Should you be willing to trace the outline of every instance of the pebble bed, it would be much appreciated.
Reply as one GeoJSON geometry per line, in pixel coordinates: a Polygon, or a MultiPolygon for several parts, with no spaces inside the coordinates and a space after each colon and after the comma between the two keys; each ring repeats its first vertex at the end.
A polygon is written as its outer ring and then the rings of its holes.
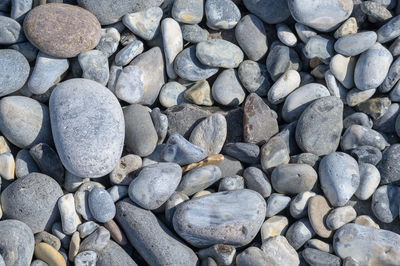
{"type": "Polygon", "coordinates": [[[0,266],[132,266],[136,265],[203,266],[225,265],[250,266],[330,266],[400,265],[400,1],[392,0],[15,0],[0,0],[0,266]]]}

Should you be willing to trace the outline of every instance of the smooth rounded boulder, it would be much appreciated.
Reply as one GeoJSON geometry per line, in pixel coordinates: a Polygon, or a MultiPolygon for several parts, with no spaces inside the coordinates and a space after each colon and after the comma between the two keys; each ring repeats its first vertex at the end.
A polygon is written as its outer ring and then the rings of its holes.
{"type": "Polygon", "coordinates": [[[94,178],[103,176],[111,172],[120,159],[124,142],[125,130],[125,125],[123,113],[120,105],[117,99],[110,90],[98,83],[90,80],[82,79],[71,79],[61,83],[56,87],[51,95],[49,104],[53,138],[60,158],[65,168],[70,172],[78,176],[94,178]]]}

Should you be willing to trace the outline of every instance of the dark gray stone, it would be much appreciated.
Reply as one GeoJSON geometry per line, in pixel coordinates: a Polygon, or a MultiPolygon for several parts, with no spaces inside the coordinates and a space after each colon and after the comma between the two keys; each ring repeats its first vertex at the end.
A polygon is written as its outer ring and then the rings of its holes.
{"type": "Polygon", "coordinates": [[[360,125],[368,128],[372,128],[373,124],[372,120],[364,113],[360,112],[356,112],[349,115],[343,120],[343,127],[346,129],[353,125],[360,125]]]}
{"type": "Polygon", "coordinates": [[[89,79],[97,82],[105,86],[109,79],[109,69],[108,58],[106,54],[101,51],[97,50],[92,50],[88,51],[79,53],[78,60],[79,64],[82,70],[82,78],[89,79]]]}
{"type": "MultiPolygon", "coordinates": [[[[28,78],[30,69],[29,64],[27,60],[24,55],[19,52],[15,50],[9,49],[2,49],[0,52],[0,71],[2,74],[0,77],[0,84],[2,84],[0,91],[0,96],[4,96],[14,92],[22,88],[28,78]]],[[[0,24],[1,24],[1,19],[0,24]]]]}
{"type": "Polygon", "coordinates": [[[154,127],[157,133],[158,137],[158,144],[162,144],[164,141],[164,140],[166,137],[168,129],[168,117],[164,114],[162,113],[158,107],[156,107],[151,111],[150,115],[152,119],[154,127]]]}
{"type": "Polygon", "coordinates": [[[384,93],[388,93],[396,84],[400,79],[400,60],[398,57],[391,65],[388,72],[386,77],[382,84],[378,88],[380,92],[384,93]]]}
{"type": "Polygon", "coordinates": [[[265,22],[269,24],[274,24],[282,22],[286,20],[290,15],[290,13],[287,2],[284,0],[268,0],[264,1],[250,0],[243,0],[243,3],[248,10],[252,13],[259,17],[265,22]]]}
{"type": "Polygon", "coordinates": [[[107,245],[110,240],[110,233],[105,227],[101,226],[100,226],[92,233],[83,240],[80,244],[79,248],[79,252],[88,251],[94,251],[97,253],[101,251],[107,245]]]}
{"type": "Polygon", "coordinates": [[[238,75],[241,82],[243,86],[249,93],[255,93],[262,97],[267,95],[270,87],[270,83],[268,79],[267,69],[265,65],[249,60],[244,60],[239,66],[238,71],[238,75]]]}
{"type": "Polygon", "coordinates": [[[267,57],[266,62],[267,69],[269,73],[272,80],[275,81],[287,70],[288,70],[290,63],[290,50],[287,46],[279,44],[278,44],[271,48],[271,49],[267,57]]]}
{"type": "Polygon", "coordinates": [[[311,190],[314,186],[317,180],[318,175],[314,169],[310,166],[306,164],[284,164],[276,167],[273,171],[271,177],[271,183],[275,191],[285,194],[296,194],[307,191],[311,190]]]}
{"type": "Polygon", "coordinates": [[[200,42],[203,41],[207,40],[209,34],[207,30],[202,28],[198,25],[197,24],[193,25],[187,25],[183,24],[185,25],[181,25],[182,35],[184,40],[191,43],[195,44],[200,42]]]}
{"type": "Polygon", "coordinates": [[[174,162],[180,165],[186,165],[192,163],[201,161],[207,157],[207,153],[203,148],[196,146],[192,144],[179,134],[174,134],[169,137],[167,142],[161,153],[161,157],[163,161],[170,162],[174,162]]]}
{"type": "Polygon", "coordinates": [[[390,41],[394,39],[400,35],[400,27],[399,29],[400,23],[400,15],[398,15],[390,20],[377,30],[378,42],[383,43],[389,42],[390,41]]]}
{"type": "Polygon", "coordinates": [[[104,223],[109,221],[114,218],[116,212],[114,202],[110,195],[106,190],[101,188],[95,187],[89,192],[88,201],[90,211],[92,215],[95,220],[101,223],[104,223]]]}
{"type": "Polygon", "coordinates": [[[383,115],[378,118],[374,120],[374,123],[373,128],[379,132],[388,133],[395,133],[395,126],[396,120],[398,116],[400,113],[400,105],[396,103],[392,104],[391,104],[387,110],[383,115]]]}
{"type": "Polygon", "coordinates": [[[289,153],[289,149],[287,146],[285,140],[280,136],[278,135],[271,138],[266,144],[262,146],[260,158],[262,169],[267,172],[273,168],[278,166],[282,164],[286,164],[290,161],[289,153]]]}
{"type": "Polygon", "coordinates": [[[306,242],[312,238],[315,234],[314,230],[311,225],[308,219],[307,218],[303,218],[303,219],[297,221],[290,226],[287,231],[285,235],[289,243],[293,248],[297,250],[301,248],[306,242]]]}
{"type": "Polygon", "coordinates": [[[29,42],[21,42],[23,43],[18,43],[10,46],[9,48],[17,51],[24,55],[27,60],[31,63],[35,61],[38,53],[38,49],[29,42]]]}
{"type": "Polygon", "coordinates": [[[223,153],[228,155],[239,160],[244,163],[253,164],[257,163],[259,159],[260,148],[257,145],[249,143],[238,142],[236,143],[229,143],[225,145],[223,149],[223,153]]]}
{"type": "Polygon", "coordinates": [[[254,167],[249,167],[244,170],[243,175],[243,176],[245,180],[245,184],[247,188],[258,192],[259,193],[265,198],[269,197],[271,193],[272,189],[271,190],[271,185],[268,180],[267,176],[263,171],[258,168],[254,167]]]}
{"type": "Polygon", "coordinates": [[[316,266],[340,266],[341,264],[341,259],[338,257],[334,255],[327,252],[321,251],[317,249],[311,248],[306,248],[301,253],[306,262],[311,265],[316,266]]]}
{"type": "Polygon", "coordinates": [[[258,266],[267,265],[268,263],[265,253],[260,249],[256,247],[250,247],[240,253],[236,256],[236,265],[239,266],[258,266]]]}
{"type": "Polygon", "coordinates": [[[332,37],[324,35],[317,35],[312,37],[311,37],[306,44],[304,51],[305,56],[310,59],[317,57],[323,61],[326,61],[334,55],[334,40],[332,37]]]}
{"type": "Polygon", "coordinates": [[[215,81],[212,86],[212,96],[215,101],[222,105],[227,106],[236,106],[241,104],[245,98],[246,95],[244,89],[241,84],[238,75],[237,71],[231,68],[225,70],[220,73],[215,81]],[[228,90],[225,88],[231,88],[228,90]]]}
{"type": "Polygon", "coordinates": [[[218,192],[227,191],[238,190],[243,189],[245,188],[244,181],[243,177],[238,175],[234,175],[234,176],[225,177],[220,180],[218,188],[218,192]]]}
{"type": "Polygon", "coordinates": [[[31,156],[36,163],[42,173],[49,176],[53,178],[61,185],[64,183],[64,168],[57,153],[47,144],[43,143],[39,143],[31,148],[29,152],[31,156]]]}
{"type": "Polygon", "coordinates": [[[265,217],[271,217],[276,215],[288,207],[290,203],[291,199],[289,196],[287,196],[277,193],[272,193],[268,199],[267,198],[266,211],[265,217]]]}
{"type": "Polygon", "coordinates": [[[389,147],[383,152],[382,159],[378,165],[377,166],[378,169],[381,174],[381,184],[389,184],[391,183],[400,184],[400,166],[398,162],[400,158],[400,144],[394,144],[389,147]]]}

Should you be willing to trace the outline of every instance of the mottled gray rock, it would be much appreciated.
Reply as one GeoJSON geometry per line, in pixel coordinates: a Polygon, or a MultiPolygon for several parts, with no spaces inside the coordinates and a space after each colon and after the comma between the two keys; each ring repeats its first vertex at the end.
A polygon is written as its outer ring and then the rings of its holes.
{"type": "Polygon", "coordinates": [[[240,47],[250,60],[257,61],[264,57],[267,52],[268,48],[267,37],[266,31],[263,23],[259,18],[252,14],[250,14],[243,17],[237,24],[235,30],[235,37],[240,47]],[[254,41],[251,42],[247,41],[250,39],[254,41]]]}
{"type": "Polygon", "coordinates": [[[400,78],[400,60],[398,59],[396,59],[392,64],[390,67],[386,77],[382,84],[380,85],[379,90],[380,92],[387,93],[394,87],[400,78]]]}
{"type": "Polygon", "coordinates": [[[134,41],[127,45],[117,53],[114,60],[115,60],[115,64],[118,66],[125,66],[131,62],[135,57],[142,53],[144,49],[143,44],[142,42],[138,40],[134,40],[134,41]]]}
{"type": "Polygon", "coordinates": [[[142,167],[142,160],[140,156],[132,154],[129,154],[122,157],[121,158],[118,163],[110,174],[110,181],[112,184],[125,185],[129,185],[133,178],[134,177],[130,174],[138,169],[142,167]]]}
{"type": "Polygon", "coordinates": [[[266,207],[264,199],[256,192],[249,190],[233,190],[235,191],[219,192],[208,195],[185,202],[178,206],[173,219],[174,230],[183,238],[194,246],[199,247],[206,247],[213,244],[220,243],[237,246],[242,246],[247,244],[255,237],[261,226],[265,216],[265,209],[266,207]]]}
{"type": "Polygon", "coordinates": [[[283,23],[280,23],[276,25],[278,39],[284,44],[290,47],[296,46],[297,40],[296,36],[287,25],[283,23]]]}
{"type": "Polygon", "coordinates": [[[93,81],[82,79],[71,79],[58,85],[51,95],[50,103],[52,131],[55,144],[61,160],[66,169],[77,176],[94,178],[102,176],[112,171],[121,156],[124,138],[124,117],[119,103],[115,96],[105,87],[93,81]]]}
{"type": "Polygon", "coordinates": [[[335,230],[352,221],[356,218],[357,214],[355,210],[352,206],[343,206],[345,207],[334,208],[336,209],[332,210],[326,218],[326,224],[330,229],[335,230]]]}
{"type": "Polygon", "coordinates": [[[198,255],[200,259],[213,258],[217,264],[218,265],[230,265],[232,264],[236,254],[236,248],[230,245],[217,244],[207,248],[199,250],[198,255]]]}
{"type": "Polygon", "coordinates": [[[143,208],[151,210],[159,208],[162,204],[166,202],[176,189],[178,186],[182,176],[182,171],[178,164],[170,163],[160,163],[156,164],[150,165],[142,169],[137,177],[130,183],[128,192],[131,200],[143,208]]]}
{"type": "Polygon", "coordinates": [[[41,260],[35,259],[34,261],[33,259],[30,265],[31,266],[47,266],[49,265],[45,262],[41,260]]]}
{"type": "Polygon", "coordinates": [[[25,56],[25,57],[28,61],[30,63],[34,62],[36,60],[37,52],[38,54],[38,49],[29,42],[21,42],[23,43],[19,43],[11,45],[9,48],[18,51],[25,56]]]}
{"type": "Polygon", "coordinates": [[[367,145],[375,147],[381,150],[385,149],[385,147],[389,145],[382,135],[378,132],[372,129],[363,126],[357,125],[353,125],[346,129],[343,135],[340,143],[341,147],[344,151],[367,145]]]}
{"type": "Polygon", "coordinates": [[[325,35],[318,35],[311,37],[306,44],[304,48],[304,53],[307,58],[311,59],[316,57],[323,61],[326,61],[334,55],[334,40],[332,37],[325,35]]]}
{"type": "Polygon", "coordinates": [[[57,205],[58,198],[63,195],[61,188],[55,180],[48,176],[37,173],[32,173],[22,178],[18,179],[12,183],[2,192],[1,197],[2,207],[5,217],[9,219],[16,219],[25,223],[32,229],[33,233],[40,232],[44,230],[49,230],[51,226],[59,217],[57,205]]]}
{"type": "Polygon", "coordinates": [[[266,219],[266,220],[263,224],[260,231],[261,237],[261,241],[264,242],[269,239],[276,236],[283,235],[285,234],[288,228],[289,223],[288,219],[284,216],[273,216],[273,217],[266,219]]]}
{"type": "Polygon", "coordinates": [[[380,174],[378,170],[374,165],[367,163],[360,163],[359,165],[360,181],[359,187],[355,193],[356,197],[360,199],[361,200],[366,200],[370,198],[375,191],[379,184],[381,180],[381,178],[380,174]]]}
{"type": "Polygon", "coordinates": [[[133,66],[128,66],[123,68],[119,75],[114,87],[115,91],[114,90],[115,94],[118,98],[131,104],[138,103],[142,100],[144,92],[144,76],[142,71],[140,68],[133,66]]]}
{"type": "Polygon", "coordinates": [[[34,250],[34,237],[32,232],[30,228],[24,223],[17,220],[8,219],[0,221],[0,244],[1,252],[0,252],[3,261],[3,265],[29,265],[32,259],[34,250]]]}
{"type": "Polygon", "coordinates": [[[400,31],[399,27],[400,23],[400,16],[398,15],[390,20],[377,30],[378,42],[383,43],[385,43],[390,41],[394,39],[400,35],[400,31]]]}
{"type": "Polygon", "coordinates": [[[81,252],[91,250],[96,252],[97,253],[101,251],[107,244],[110,240],[110,233],[105,227],[101,226],[99,226],[95,231],[88,236],[80,243],[79,252],[81,252]]]}
{"type": "Polygon", "coordinates": [[[333,247],[331,244],[321,240],[317,239],[313,238],[315,239],[310,239],[305,245],[306,248],[311,248],[319,250],[325,252],[329,253],[333,253],[333,247]]]}
{"type": "Polygon", "coordinates": [[[244,180],[242,176],[236,175],[233,176],[225,177],[221,179],[218,187],[218,192],[227,191],[238,190],[243,189],[245,188],[244,184],[244,180]]]}
{"type": "Polygon", "coordinates": [[[319,165],[319,177],[322,189],[325,195],[333,206],[342,206],[346,204],[358,188],[360,181],[359,170],[357,162],[350,156],[341,152],[333,152],[322,159],[319,165]]]}
{"type": "Polygon", "coordinates": [[[26,14],[27,13],[32,9],[33,0],[16,0],[11,2],[11,14],[10,12],[11,18],[12,18],[20,22],[22,22],[23,21],[26,14]]]}
{"type": "Polygon", "coordinates": [[[189,196],[191,196],[196,193],[207,188],[216,182],[221,178],[221,171],[219,167],[215,165],[207,165],[202,167],[196,168],[186,173],[182,178],[182,180],[178,187],[175,191],[181,192],[189,196]]]}
{"type": "Polygon", "coordinates": [[[386,111],[378,118],[374,120],[374,124],[373,128],[378,131],[380,132],[389,133],[393,133],[395,132],[395,128],[396,120],[398,116],[400,113],[400,105],[396,103],[390,105],[386,111]]]}
{"type": "Polygon", "coordinates": [[[222,174],[221,175],[222,177],[226,177],[231,176],[238,174],[239,175],[241,174],[243,170],[243,166],[240,161],[237,160],[227,155],[224,155],[224,160],[218,164],[218,166],[220,169],[222,174]]]}
{"type": "Polygon", "coordinates": [[[83,223],[78,226],[78,230],[80,235],[80,238],[84,239],[85,238],[94,232],[99,226],[98,224],[92,221],[90,221],[83,223]]]}
{"type": "Polygon", "coordinates": [[[308,203],[310,198],[316,195],[314,192],[309,191],[305,191],[298,194],[291,200],[290,205],[290,213],[294,218],[299,219],[305,217],[308,213],[308,203]]]}
{"type": "Polygon", "coordinates": [[[320,2],[295,0],[289,0],[288,4],[290,11],[293,17],[296,21],[323,32],[328,32],[334,30],[339,24],[347,19],[351,15],[353,8],[353,2],[350,0],[331,0],[327,2],[320,2]]]}
{"type": "MultiPolygon", "coordinates": [[[[107,244],[97,255],[97,260],[98,261],[94,260],[95,265],[98,266],[121,265],[125,265],[136,266],[138,265],[136,263],[131,257],[121,246],[114,242],[115,241],[110,240],[107,244]]],[[[92,266],[90,264],[86,266],[92,266]]],[[[91,251],[87,251],[85,252],[89,252],[91,251]]]]}
{"type": "Polygon", "coordinates": [[[380,150],[378,148],[371,146],[365,145],[367,146],[360,146],[356,148],[351,150],[351,155],[357,159],[358,163],[365,163],[369,164],[376,165],[380,162],[382,158],[382,154],[380,150]]]}
{"type": "Polygon", "coordinates": [[[67,249],[68,249],[70,244],[71,238],[71,236],[66,235],[63,233],[62,226],[61,222],[56,222],[52,225],[51,230],[52,234],[58,238],[60,239],[62,248],[67,249]]]}
{"type": "Polygon", "coordinates": [[[97,256],[96,252],[92,251],[84,251],[77,254],[74,259],[74,264],[77,266],[93,266],[97,265],[97,256]]]}
{"type": "Polygon", "coordinates": [[[371,208],[374,214],[381,222],[385,223],[389,223],[393,222],[395,218],[399,215],[400,201],[400,187],[392,185],[383,185],[376,190],[373,195],[371,203],[371,208]]]}
{"type": "Polygon", "coordinates": [[[128,196],[128,188],[127,186],[119,185],[115,185],[108,189],[107,190],[111,197],[114,202],[116,202],[125,197],[128,196]]]}
{"type": "Polygon", "coordinates": [[[381,184],[399,183],[400,179],[400,168],[398,162],[397,164],[399,157],[400,159],[400,145],[398,144],[394,144],[389,147],[384,151],[382,155],[382,159],[378,165],[377,166],[378,169],[381,175],[381,184]]]}
{"type": "Polygon", "coordinates": [[[30,154],[28,150],[22,149],[17,154],[15,158],[15,174],[17,178],[21,178],[31,173],[36,172],[40,172],[40,171],[34,160],[30,154]]]}
{"type": "Polygon", "coordinates": [[[203,17],[204,1],[202,0],[175,0],[172,7],[171,14],[174,19],[179,22],[184,23],[191,24],[195,24],[200,23],[203,17]]]}
{"type": "Polygon", "coordinates": [[[120,34],[117,29],[113,27],[111,27],[107,28],[101,29],[101,37],[96,49],[101,51],[108,57],[110,57],[118,48],[118,47],[120,40],[120,34]]]}
{"type": "Polygon", "coordinates": [[[2,25],[1,29],[0,30],[0,44],[3,45],[8,45],[25,41],[25,36],[23,30],[23,29],[19,23],[15,20],[7,16],[0,15],[0,25],[2,25]]]}
{"type": "Polygon", "coordinates": [[[266,213],[266,217],[270,217],[274,216],[279,213],[283,210],[287,208],[289,205],[291,200],[289,196],[281,195],[283,194],[274,193],[270,195],[270,196],[267,200],[267,204],[266,209],[267,209],[266,213]]]}
{"type": "Polygon", "coordinates": [[[400,236],[397,234],[390,231],[377,229],[355,224],[346,224],[335,233],[333,245],[336,254],[343,259],[350,256],[361,264],[360,265],[376,264],[380,265],[391,264],[395,265],[400,263],[398,246],[400,245],[400,236]]]}
{"type": "Polygon", "coordinates": [[[391,104],[390,98],[386,97],[373,97],[359,104],[358,103],[357,109],[360,111],[365,113],[370,116],[375,120],[376,120],[382,117],[388,110],[391,104]]]}
{"type": "Polygon", "coordinates": [[[330,70],[327,70],[324,75],[326,84],[331,96],[333,96],[337,97],[344,102],[346,102],[347,91],[345,87],[340,83],[337,81],[335,77],[330,70]]]}
{"type": "Polygon", "coordinates": [[[229,106],[234,106],[238,105],[242,103],[246,95],[244,89],[241,84],[237,72],[233,69],[227,69],[219,74],[212,87],[212,96],[215,101],[222,105],[229,106]]]}
{"type": "Polygon", "coordinates": [[[185,139],[185,138],[178,134],[172,134],[169,138],[166,144],[161,153],[161,157],[164,161],[169,162],[175,162],[181,165],[186,165],[191,163],[200,161],[207,157],[206,151],[201,147],[194,145],[185,139]]]}
{"type": "Polygon", "coordinates": [[[198,263],[198,259],[195,253],[188,247],[176,240],[176,238],[173,233],[168,230],[165,225],[162,224],[151,211],[144,210],[138,207],[128,200],[124,200],[117,203],[117,212],[116,219],[121,226],[127,237],[132,245],[146,261],[149,265],[164,265],[168,264],[175,265],[195,265],[198,263]]]}
{"type": "Polygon", "coordinates": [[[265,253],[260,249],[256,247],[250,247],[240,253],[236,256],[236,265],[239,266],[258,266],[267,265],[268,263],[265,253]]]}
{"type": "Polygon", "coordinates": [[[288,164],[277,166],[273,171],[271,177],[271,183],[273,187],[277,192],[285,194],[296,194],[307,191],[311,190],[314,186],[317,180],[317,174],[314,169],[310,166],[306,164],[288,164]]]}
{"type": "Polygon", "coordinates": [[[279,78],[271,87],[268,92],[268,99],[270,103],[277,104],[283,102],[285,99],[289,94],[300,86],[301,78],[299,74],[296,70],[287,70],[286,72],[282,74],[279,78]]]}
{"type": "MultiPolygon", "coordinates": [[[[62,226],[62,232],[67,235],[71,235],[72,234],[76,231],[79,224],[81,224],[81,220],[76,211],[77,208],[78,210],[78,206],[75,206],[75,199],[73,194],[72,193],[68,193],[59,198],[58,203],[58,208],[60,213],[62,226]]],[[[72,237],[71,240],[72,242],[72,237]]]]}
{"type": "Polygon", "coordinates": [[[265,173],[264,173],[259,169],[255,167],[249,167],[244,170],[243,175],[245,182],[247,188],[256,191],[261,194],[264,198],[269,197],[271,193],[271,186],[265,173]]]}
{"type": "Polygon", "coordinates": [[[166,107],[167,108],[187,102],[186,101],[184,97],[184,94],[186,90],[186,87],[179,83],[174,81],[169,81],[171,82],[166,83],[161,89],[159,96],[159,100],[162,106],[166,107]]]}
{"type": "Polygon", "coordinates": [[[287,146],[285,140],[280,136],[278,135],[271,138],[266,144],[262,146],[261,151],[260,159],[262,168],[265,171],[267,171],[274,167],[276,167],[282,164],[286,164],[290,161],[289,150],[287,146]]]}
{"type": "Polygon", "coordinates": [[[290,226],[287,231],[285,236],[291,246],[296,250],[300,248],[309,240],[315,235],[315,233],[308,219],[307,218],[303,218],[303,219],[297,221],[290,226]]]}
{"type": "Polygon", "coordinates": [[[367,50],[374,45],[377,39],[377,34],[373,31],[366,31],[363,32],[347,35],[340,38],[336,41],[334,47],[337,52],[343,55],[348,56],[355,56],[360,54],[367,50]]]}
{"type": "Polygon", "coordinates": [[[243,3],[248,10],[252,13],[259,17],[265,22],[269,24],[274,24],[282,22],[286,20],[290,16],[290,12],[286,1],[282,0],[268,0],[264,1],[250,0],[243,0],[243,3]]]}
{"type": "Polygon", "coordinates": [[[332,266],[340,266],[341,264],[341,259],[338,257],[334,255],[327,252],[321,251],[317,249],[311,248],[305,248],[301,253],[301,254],[306,262],[310,265],[317,266],[327,265],[332,266]]]}
{"type": "Polygon", "coordinates": [[[346,101],[347,105],[351,107],[359,104],[366,101],[372,97],[375,94],[376,90],[377,89],[362,90],[356,89],[358,88],[354,88],[350,90],[349,90],[346,96],[346,101]]]}
{"type": "Polygon", "coordinates": [[[267,240],[262,244],[261,248],[267,256],[267,265],[299,265],[300,261],[299,256],[294,248],[288,243],[287,239],[283,236],[277,236],[267,240]]]}
{"type": "Polygon", "coordinates": [[[266,60],[266,66],[272,80],[275,81],[284,73],[287,71],[290,65],[290,50],[287,46],[279,44],[278,44],[270,48],[271,49],[266,60]]]}
{"type": "Polygon", "coordinates": [[[240,48],[236,45],[228,41],[220,39],[212,39],[212,40],[201,42],[196,45],[196,56],[201,63],[212,67],[235,68],[243,61],[244,55],[240,48]]]}
{"type": "Polygon", "coordinates": [[[106,55],[102,51],[96,50],[92,50],[84,52],[79,54],[78,59],[79,64],[83,72],[82,74],[82,78],[89,79],[97,82],[103,85],[107,84],[109,77],[109,68],[108,59],[106,55]]]}
{"type": "Polygon", "coordinates": [[[138,36],[146,40],[152,40],[156,36],[159,31],[159,26],[163,13],[161,8],[157,7],[151,7],[142,11],[126,14],[122,19],[122,21],[126,27],[138,36]]]}
{"type": "Polygon", "coordinates": [[[393,17],[391,13],[385,6],[378,2],[374,1],[366,1],[361,3],[361,10],[368,16],[368,20],[371,22],[383,22],[393,17]]]}
{"type": "Polygon", "coordinates": [[[165,202],[164,207],[165,205],[165,220],[167,224],[167,225],[172,227],[172,222],[173,216],[177,207],[177,206],[186,201],[190,199],[189,198],[187,195],[180,192],[174,192],[169,199],[165,202]]]}
{"type": "Polygon", "coordinates": [[[266,96],[270,87],[270,83],[268,77],[266,66],[262,64],[249,60],[244,60],[239,66],[238,71],[238,75],[241,82],[244,88],[250,93],[255,93],[260,96],[266,96]]]}
{"type": "Polygon", "coordinates": [[[365,127],[372,128],[373,124],[372,120],[364,113],[360,112],[356,112],[346,116],[346,117],[343,121],[343,127],[346,129],[353,125],[360,125],[365,127]]]}
{"type": "Polygon", "coordinates": [[[223,153],[233,157],[245,163],[254,164],[258,162],[259,158],[260,148],[255,144],[241,142],[237,142],[235,143],[229,143],[225,145],[224,146],[223,153]]]}
{"type": "Polygon", "coordinates": [[[317,32],[305,25],[300,23],[295,23],[295,28],[297,35],[300,39],[302,42],[306,44],[310,38],[318,34],[317,33],[317,32]]]}
{"type": "Polygon", "coordinates": [[[206,0],[204,10],[205,8],[205,13],[207,21],[207,25],[211,28],[216,29],[222,29],[226,30],[234,28],[240,19],[241,15],[239,8],[235,4],[235,3],[229,0],[206,0]]]}
{"type": "Polygon", "coordinates": [[[115,214],[115,207],[114,202],[109,193],[105,190],[101,188],[94,188],[89,192],[88,201],[90,211],[96,221],[103,223],[107,222],[114,218],[115,214]]]}
{"type": "MultiPolygon", "coordinates": [[[[195,44],[208,39],[209,34],[207,30],[202,28],[198,25],[197,24],[193,25],[187,25],[183,24],[185,25],[181,25],[182,35],[183,39],[188,42],[195,44]]],[[[177,1],[173,2],[176,3],[177,1]]],[[[203,8],[200,9],[203,10],[203,8]]]]}
{"type": "Polygon", "coordinates": [[[356,85],[358,89],[363,90],[376,89],[380,85],[381,85],[389,71],[389,68],[393,60],[391,53],[383,46],[379,43],[376,43],[370,48],[361,55],[358,60],[355,69],[354,76],[354,80],[356,85]]]}
{"type": "MultiPolygon", "coordinates": [[[[29,64],[26,58],[19,52],[15,50],[9,49],[2,49],[0,52],[0,71],[2,74],[0,77],[0,84],[2,84],[0,91],[0,96],[4,96],[11,93],[16,91],[22,88],[28,78],[30,69],[29,64]]],[[[0,25],[4,25],[0,21],[0,25]]],[[[2,36],[1,31],[0,32],[0,36],[2,36]]]]}
{"type": "Polygon", "coordinates": [[[29,152],[31,156],[40,170],[40,172],[53,178],[57,181],[60,185],[64,183],[64,168],[57,153],[47,144],[43,143],[39,143],[31,148],[29,152]]]}

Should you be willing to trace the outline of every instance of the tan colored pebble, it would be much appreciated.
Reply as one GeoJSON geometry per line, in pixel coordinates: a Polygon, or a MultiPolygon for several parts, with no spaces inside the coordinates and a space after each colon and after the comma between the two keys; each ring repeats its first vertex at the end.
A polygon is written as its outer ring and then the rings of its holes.
{"type": "Polygon", "coordinates": [[[328,202],[325,197],[318,195],[316,195],[309,200],[308,207],[308,216],[311,224],[313,228],[317,235],[324,238],[328,238],[332,236],[333,232],[329,230],[325,223],[326,218],[330,212],[331,208],[328,202]]]}
{"type": "Polygon", "coordinates": [[[261,229],[261,238],[262,242],[266,241],[268,239],[276,236],[283,235],[285,234],[288,228],[288,223],[289,225],[288,219],[284,216],[273,216],[265,221],[262,226],[261,229]]]}
{"type": "Polygon", "coordinates": [[[213,100],[211,94],[211,90],[209,84],[206,80],[200,80],[195,83],[195,84],[185,91],[184,96],[184,98],[188,101],[198,105],[211,106],[213,105],[213,100]]]}
{"type": "Polygon", "coordinates": [[[325,242],[318,239],[311,239],[306,242],[305,247],[312,248],[314,248],[325,252],[332,253],[334,252],[333,247],[331,244],[325,242]]]}
{"type": "Polygon", "coordinates": [[[356,224],[370,227],[378,229],[380,229],[380,226],[376,223],[375,222],[372,218],[367,215],[361,215],[357,217],[354,222],[356,224]]]}
{"type": "Polygon", "coordinates": [[[211,192],[207,190],[204,190],[200,191],[196,193],[192,196],[192,199],[201,197],[207,195],[211,194],[211,192]]]}
{"type": "Polygon", "coordinates": [[[109,231],[112,239],[117,243],[122,246],[126,245],[127,244],[127,240],[125,235],[121,230],[118,225],[113,221],[115,220],[111,220],[105,223],[104,222],[104,227],[109,231]]]}
{"type": "Polygon", "coordinates": [[[0,154],[0,176],[3,178],[7,180],[13,180],[15,177],[15,163],[13,155],[9,152],[5,152],[5,153],[0,154]]]}
{"type": "Polygon", "coordinates": [[[335,31],[334,36],[337,39],[344,36],[357,33],[358,29],[357,22],[355,18],[353,17],[351,17],[348,19],[335,31]]]}
{"type": "Polygon", "coordinates": [[[4,136],[0,136],[0,154],[7,152],[11,152],[11,150],[7,141],[4,136]]]}
{"type": "Polygon", "coordinates": [[[66,262],[63,256],[54,248],[50,245],[46,243],[43,242],[36,245],[35,246],[34,253],[35,257],[45,262],[51,266],[66,266],[66,262]]]}
{"type": "Polygon", "coordinates": [[[199,162],[190,164],[183,167],[182,168],[182,172],[184,173],[199,167],[211,164],[217,164],[221,163],[224,159],[224,156],[221,154],[214,154],[216,155],[211,155],[204,160],[199,162]]]}
{"type": "Polygon", "coordinates": [[[69,261],[73,262],[75,257],[79,252],[80,244],[80,236],[78,231],[75,231],[72,235],[69,247],[68,257],[69,261]]]}

